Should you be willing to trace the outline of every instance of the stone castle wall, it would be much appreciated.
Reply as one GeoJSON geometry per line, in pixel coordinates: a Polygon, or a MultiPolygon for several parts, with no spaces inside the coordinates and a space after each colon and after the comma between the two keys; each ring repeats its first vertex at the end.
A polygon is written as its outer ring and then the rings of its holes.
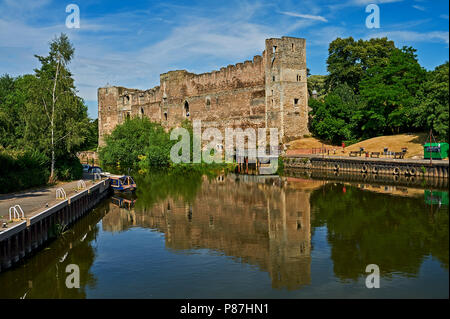
{"type": "Polygon", "coordinates": [[[178,127],[183,120],[202,120],[202,127],[217,127],[223,132],[226,127],[245,129],[249,127],[258,128],[278,128],[281,140],[288,140],[308,134],[305,39],[284,37],[280,39],[266,39],[266,49],[261,56],[255,56],[252,61],[231,65],[209,73],[195,74],[183,70],[171,71],[160,75],[160,86],[147,90],[130,89],[122,87],[106,87],[98,89],[99,129],[99,146],[104,145],[104,136],[111,133],[115,126],[121,123],[128,117],[146,117],[168,128],[178,127]]]}

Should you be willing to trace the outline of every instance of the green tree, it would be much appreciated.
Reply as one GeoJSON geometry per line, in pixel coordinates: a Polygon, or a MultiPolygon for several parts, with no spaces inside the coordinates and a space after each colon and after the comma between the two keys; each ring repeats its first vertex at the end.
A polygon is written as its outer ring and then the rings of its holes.
{"type": "Polygon", "coordinates": [[[307,81],[307,85],[309,96],[310,96],[314,95],[311,93],[315,90],[317,93],[317,97],[320,98],[324,97],[327,92],[328,94],[328,88],[326,84],[328,84],[326,82],[327,76],[323,75],[312,75],[308,77],[307,81]]]}
{"type": "Polygon", "coordinates": [[[445,141],[449,141],[449,61],[437,67],[432,71],[427,73],[427,78],[420,92],[421,102],[419,106],[415,108],[413,112],[415,120],[414,125],[419,128],[429,131],[431,128],[437,137],[445,141]]]}
{"type": "Polygon", "coordinates": [[[85,150],[96,151],[98,146],[98,119],[94,119],[89,121],[88,129],[88,133],[84,142],[80,147],[81,150],[85,150]]]}
{"type": "Polygon", "coordinates": [[[131,168],[135,167],[141,158],[145,167],[152,166],[167,166],[169,163],[170,153],[170,149],[174,142],[170,140],[170,136],[160,124],[151,122],[148,118],[134,118],[132,119],[127,119],[123,124],[117,125],[111,134],[105,137],[106,145],[99,150],[100,159],[105,166],[115,166],[119,165],[122,168],[131,168]]]}
{"type": "Polygon", "coordinates": [[[23,139],[25,132],[26,123],[24,118],[26,105],[30,95],[29,92],[31,85],[37,79],[32,75],[25,75],[17,78],[13,78],[8,75],[0,76],[0,145],[6,148],[14,148],[23,147],[23,139]]]}
{"type": "Polygon", "coordinates": [[[417,106],[420,101],[417,95],[425,79],[426,72],[417,61],[416,50],[411,47],[404,47],[401,49],[394,49],[391,54],[387,63],[375,65],[369,68],[359,84],[361,96],[367,100],[367,104],[362,116],[361,128],[364,136],[369,137],[384,134],[391,134],[410,131],[414,120],[412,113],[413,108],[417,106]]]}
{"type": "Polygon", "coordinates": [[[312,133],[318,137],[337,145],[343,141],[353,141],[356,137],[354,133],[357,126],[356,116],[365,103],[353,91],[347,84],[340,84],[333,91],[326,95],[322,102],[321,100],[310,99],[309,104],[311,108],[311,119],[310,124],[312,133]]]}
{"type": "Polygon", "coordinates": [[[359,82],[365,74],[368,69],[374,66],[387,64],[390,54],[395,48],[394,42],[390,41],[386,38],[373,38],[369,40],[361,40],[356,41],[351,37],[347,38],[338,38],[331,42],[328,49],[329,53],[327,60],[327,69],[329,73],[327,80],[327,86],[332,90],[340,84],[346,83],[357,93],[359,90],[359,82]]]}
{"type": "Polygon", "coordinates": [[[27,129],[25,138],[33,142],[34,146],[44,150],[49,153],[50,163],[50,181],[55,180],[55,166],[58,158],[63,158],[75,153],[85,140],[85,136],[89,133],[88,128],[87,108],[81,98],[77,96],[72,75],[67,67],[73,57],[74,49],[66,34],[62,34],[50,42],[50,50],[47,57],[35,55],[41,63],[41,67],[35,70],[37,80],[33,87],[31,100],[27,109],[27,129]]]}

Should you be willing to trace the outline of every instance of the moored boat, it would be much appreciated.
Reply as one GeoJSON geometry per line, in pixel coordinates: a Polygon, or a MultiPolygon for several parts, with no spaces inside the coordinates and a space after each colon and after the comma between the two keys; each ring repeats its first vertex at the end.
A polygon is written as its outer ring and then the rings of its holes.
{"type": "Polygon", "coordinates": [[[136,189],[136,185],[134,181],[131,176],[125,175],[112,175],[108,177],[111,179],[110,187],[116,192],[131,192],[135,190],[136,189]]]}

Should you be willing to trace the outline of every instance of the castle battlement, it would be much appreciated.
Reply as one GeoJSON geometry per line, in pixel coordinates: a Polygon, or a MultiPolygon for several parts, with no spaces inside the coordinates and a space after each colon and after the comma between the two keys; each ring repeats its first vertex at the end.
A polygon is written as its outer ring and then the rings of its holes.
{"type": "Polygon", "coordinates": [[[116,125],[131,117],[146,117],[168,128],[178,126],[185,119],[201,119],[205,126],[211,125],[220,128],[231,127],[278,128],[281,139],[285,140],[303,136],[308,133],[307,93],[306,78],[306,40],[301,38],[284,37],[265,39],[265,49],[261,55],[255,55],[252,60],[232,64],[210,72],[197,74],[182,70],[169,71],[160,75],[160,85],[146,90],[141,90],[116,86],[98,88],[99,130],[99,146],[103,145],[104,134],[110,134],[116,125]]]}

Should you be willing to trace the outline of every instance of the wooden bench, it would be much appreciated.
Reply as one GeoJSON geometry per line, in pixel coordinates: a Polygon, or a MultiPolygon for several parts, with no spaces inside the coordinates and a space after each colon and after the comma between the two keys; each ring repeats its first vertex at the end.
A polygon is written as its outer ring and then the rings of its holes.
{"type": "Polygon", "coordinates": [[[404,152],[393,152],[394,159],[399,158],[399,159],[403,159],[405,154],[404,152]]]}
{"type": "Polygon", "coordinates": [[[350,157],[355,157],[361,154],[360,153],[359,151],[351,151],[349,154],[350,157]]]}
{"type": "Polygon", "coordinates": [[[379,158],[381,153],[382,152],[371,152],[370,155],[370,157],[374,157],[379,158]]]}

